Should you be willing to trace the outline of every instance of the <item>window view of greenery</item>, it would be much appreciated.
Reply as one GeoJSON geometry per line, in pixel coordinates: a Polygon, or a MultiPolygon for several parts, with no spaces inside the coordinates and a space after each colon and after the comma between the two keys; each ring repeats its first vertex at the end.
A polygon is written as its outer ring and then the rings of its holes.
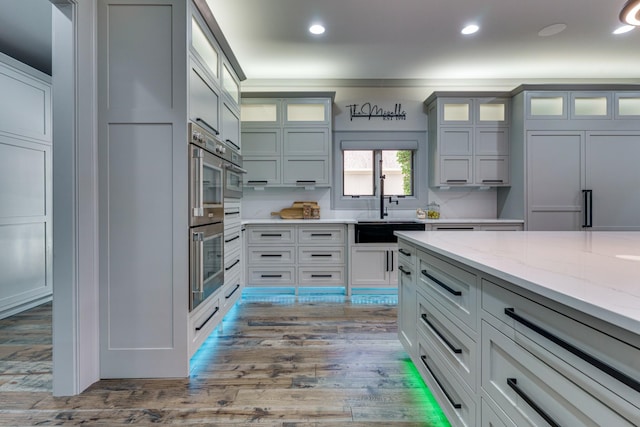
{"type": "Polygon", "coordinates": [[[348,196],[375,196],[380,174],[379,166],[375,160],[382,157],[382,172],[385,176],[385,195],[400,195],[409,196],[413,195],[413,150],[343,150],[343,195],[348,196]]]}

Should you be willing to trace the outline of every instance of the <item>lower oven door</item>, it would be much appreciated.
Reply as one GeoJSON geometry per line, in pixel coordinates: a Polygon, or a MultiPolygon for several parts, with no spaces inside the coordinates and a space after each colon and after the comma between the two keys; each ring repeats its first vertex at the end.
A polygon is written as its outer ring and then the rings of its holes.
{"type": "Polygon", "coordinates": [[[223,251],[224,239],[224,231],[223,222],[190,229],[190,287],[189,291],[190,295],[190,311],[196,308],[199,304],[205,300],[224,284],[224,255],[223,251]]]}

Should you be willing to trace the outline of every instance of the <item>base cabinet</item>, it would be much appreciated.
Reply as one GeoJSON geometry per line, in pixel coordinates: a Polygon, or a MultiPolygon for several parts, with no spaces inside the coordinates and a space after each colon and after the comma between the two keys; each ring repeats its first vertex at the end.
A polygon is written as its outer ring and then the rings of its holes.
{"type": "MultiPolygon", "coordinates": [[[[633,426],[640,420],[640,336],[543,297],[445,256],[415,245],[400,238],[398,244],[407,253],[416,252],[413,267],[418,271],[413,294],[402,277],[398,311],[400,340],[453,426],[513,427],[558,425],[565,426],[633,426]]],[[[403,260],[402,269],[411,268],[411,264],[403,260]]]]}
{"type": "Polygon", "coordinates": [[[396,252],[397,244],[380,246],[381,245],[359,244],[351,247],[351,287],[395,287],[398,283],[396,252]]]}

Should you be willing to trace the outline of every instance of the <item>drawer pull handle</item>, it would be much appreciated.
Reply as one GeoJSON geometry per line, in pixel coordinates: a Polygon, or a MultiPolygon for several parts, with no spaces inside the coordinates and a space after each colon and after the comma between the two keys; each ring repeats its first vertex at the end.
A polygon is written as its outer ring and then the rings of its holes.
{"type": "Polygon", "coordinates": [[[311,233],[311,236],[314,237],[331,237],[332,235],[332,233],[311,233]]]}
{"type": "Polygon", "coordinates": [[[411,274],[411,272],[404,269],[404,268],[402,265],[398,267],[398,270],[402,272],[404,274],[408,276],[412,275],[411,274]]]}
{"type": "Polygon", "coordinates": [[[426,356],[422,355],[421,359],[424,365],[436,382],[439,387],[442,391],[447,399],[454,408],[459,409],[463,406],[459,403],[455,403],[451,397],[443,387],[442,385],[426,362],[426,356]]]}
{"type": "Polygon", "coordinates": [[[225,216],[230,215],[237,215],[241,213],[238,211],[234,211],[232,212],[225,212],[225,216]]]}
{"type": "Polygon", "coordinates": [[[262,273],[261,278],[281,278],[282,276],[282,274],[263,274],[262,273]]]}
{"type": "Polygon", "coordinates": [[[624,373],[594,357],[560,338],[546,330],[515,313],[515,308],[505,308],[504,313],[508,316],[563,348],[578,357],[614,378],[636,391],[640,392],[640,382],[624,373]]]}
{"type": "Polygon", "coordinates": [[[219,307],[216,307],[215,309],[203,323],[199,326],[195,328],[196,331],[200,331],[211,319],[219,310],[219,307]]]}
{"type": "Polygon", "coordinates": [[[331,254],[311,254],[311,257],[330,257],[333,255],[331,254]]]}
{"type": "Polygon", "coordinates": [[[251,185],[252,184],[256,184],[261,185],[259,184],[265,185],[269,182],[266,180],[248,180],[247,183],[251,185]]]}
{"type": "Polygon", "coordinates": [[[225,243],[229,243],[240,238],[240,236],[238,235],[230,239],[226,240],[225,239],[225,243]]]}
{"type": "Polygon", "coordinates": [[[461,296],[463,292],[456,290],[455,290],[436,278],[428,273],[427,270],[422,270],[422,274],[424,275],[451,294],[455,296],[461,296]]]}
{"type": "Polygon", "coordinates": [[[492,180],[486,179],[484,179],[483,178],[482,183],[502,183],[505,181],[501,179],[492,180]]]}
{"type": "Polygon", "coordinates": [[[236,284],[235,288],[227,295],[225,295],[225,299],[227,299],[231,298],[232,295],[240,288],[240,284],[236,284]]]}
{"type": "Polygon", "coordinates": [[[236,144],[236,143],[229,139],[226,139],[225,141],[230,144],[234,146],[237,150],[240,150],[240,146],[236,144]]]}
{"type": "Polygon", "coordinates": [[[402,254],[406,256],[411,256],[411,253],[401,248],[397,250],[402,254]]]}
{"type": "Polygon", "coordinates": [[[280,233],[263,233],[262,232],[261,237],[282,237],[282,234],[280,233]]]}
{"type": "Polygon", "coordinates": [[[238,264],[240,263],[240,261],[238,258],[233,264],[228,267],[225,268],[225,271],[229,271],[230,270],[238,264]]]}
{"type": "Polygon", "coordinates": [[[330,278],[333,276],[330,274],[311,274],[311,277],[314,278],[330,278]]]}
{"type": "Polygon", "coordinates": [[[560,427],[560,425],[535,403],[524,391],[517,386],[517,378],[507,378],[507,384],[539,415],[550,425],[553,427],[560,427]]]}
{"type": "Polygon", "coordinates": [[[462,353],[462,349],[457,348],[452,345],[441,332],[438,331],[432,323],[428,320],[427,315],[428,314],[422,314],[421,317],[422,319],[433,331],[447,346],[453,352],[457,354],[461,354],[462,353]]]}
{"type": "Polygon", "coordinates": [[[450,179],[446,180],[446,183],[467,183],[467,180],[465,179],[450,179]]]}
{"type": "Polygon", "coordinates": [[[262,254],[259,256],[264,257],[282,257],[282,254],[262,254]]]}

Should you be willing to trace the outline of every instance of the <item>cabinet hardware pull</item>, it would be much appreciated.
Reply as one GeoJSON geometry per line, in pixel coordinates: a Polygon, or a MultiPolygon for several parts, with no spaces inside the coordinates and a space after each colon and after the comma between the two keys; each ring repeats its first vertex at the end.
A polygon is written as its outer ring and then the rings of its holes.
{"type": "Polygon", "coordinates": [[[228,215],[236,215],[241,213],[238,211],[234,211],[232,212],[225,212],[225,216],[228,215]]]}
{"type": "Polygon", "coordinates": [[[393,271],[395,267],[394,266],[394,251],[388,251],[390,259],[391,265],[391,267],[389,271],[393,271]]]}
{"type": "Polygon", "coordinates": [[[266,184],[269,182],[266,180],[248,180],[247,183],[250,184],[266,184]]]}
{"type": "Polygon", "coordinates": [[[457,348],[452,345],[441,332],[438,331],[432,323],[428,320],[427,315],[428,314],[422,314],[421,317],[422,319],[433,331],[447,346],[453,352],[457,354],[461,354],[462,353],[462,349],[457,348]]]}
{"type": "Polygon", "coordinates": [[[225,243],[227,243],[231,242],[240,238],[239,234],[238,236],[236,236],[230,239],[226,240],[225,239],[225,243]]]}
{"type": "Polygon", "coordinates": [[[262,254],[259,256],[264,257],[281,257],[284,255],[280,254],[262,254]]]}
{"type": "Polygon", "coordinates": [[[331,254],[311,254],[311,257],[330,257],[333,255],[331,254]]]}
{"type": "Polygon", "coordinates": [[[446,183],[467,183],[467,180],[457,179],[449,179],[451,180],[446,180],[446,183]]]}
{"type": "Polygon", "coordinates": [[[401,248],[397,250],[402,254],[406,256],[411,256],[411,253],[401,248]]]}
{"type": "Polygon", "coordinates": [[[261,278],[281,278],[282,276],[282,274],[263,274],[262,273],[261,278]]]}
{"type": "Polygon", "coordinates": [[[231,140],[230,139],[226,139],[226,142],[232,145],[237,149],[240,150],[240,146],[239,146],[231,140]]]}
{"type": "Polygon", "coordinates": [[[298,185],[303,185],[316,184],[316,180],[297,180],[296,183],[298,185]]]}
{"type": "Polygon", "coordinates": [[[507,316],[512,318],[545,338],[553,342],[583,360],[640,393],[640,382],[624,373],[594,357],[560,338],[539,326],[515,313],[515,308],[505,308],[504,312],[507,316]]]}
{"type": "Polygon", "coordinates": [[[455,409],[459,409],[463,406],[459,403],[455,403],[451,397],[444,388],[431,369],[428,365],[426,361],[426,356],[422,355],[421,359],[424,365],[436,382],[439,387],[442,391],[447,399],[450,403],[455,409]]]}
{"type": "Polygon", "coordinates": [[[411,274],[411,272],[405,270],[403,266],[402,265],[398,267],[398,270],[405,274],[405,275],[410,276],[411,274]]]}
{"type": "Polygon", "coordinates": [[[225,299],[227,299],[231,298],[232,295],[240,288],[240,284],[236,284],[236,285],[232,291],[227,295],[225,295],[225,299]]]}
{"type": "Polygon", "coordinates": [[[482,180],[482,183],[501,183],[505,182],[501,179],[497,179],[499,180],[482,180]]]}
{"type": "Polygon", "coordinates": [[[385,251],[386,258],[385,271],[390,271],[389,268],[389,251],[385,251]]]}
{"type": "Polygon", "coordinates": [[[550,425],[553,427],[560,427],[560,425],[535,403],[524,391],[517,386],[517,378],[507,378],[507,384],[539,415],[550,425]]]}
{"type": "Polygon", "coordinates": [[[282,234],[280,233],[263,233],[262,232],[261,237],[282,237],[282,234]]]}
{"type": "Polygon", "coordinates": [[[434,277],[427,272],[427,270],[422,270],[421,273],[430,279],[438,285],[447,291],[455,296],[461,296],[463,292],[455,290],[444,283],[438,279],[434,277]]]}
{"type": "Polygon", "coordinates": [[[240,261],[238,258],[233,264],[228,267],[225,268],[225,271],[228,271],[234,267],[239,263],[240,263],[240,261]]]}
{"type": "Polygon", "coordinates": [[[582,190],[584,199],[584,221],[582,227],[585,228],[591,228],[593,220],[593,203],[592,190],[582,190]]]}
{"type": "Polygon", "coordinates": [[[451,230],[449,231],[458,230],[474,230],[474,227],[451,227],[441,226],[437,226],[436,230],[451,230]]]}
{"type": "Polygon", "coordinates": [[[196,120],[197,121],[205,125],[217,135],[219,135],[219,131],[214,127],[208,123],[208,122],[203,119],[199,117],[197,117],[196,120]]]}
{"type": "Polygon", "coordinates": [[[200,331],[210,320],[219,310],[219,307],[216,307],[215,309],[203,323],[199,326],[195,328],[196,331],[200,331]]]}
{"type": "Polygon", "coordinates": [[[311,274],[311,277],[314,278],[330,278],[333,276],[330,274],[311,274]]]}
{"type": "Polygon", "coordinates": [[[333,235],[330,233],[312,233],[311,236],[314,237],[330,237],[333,235]]]}

